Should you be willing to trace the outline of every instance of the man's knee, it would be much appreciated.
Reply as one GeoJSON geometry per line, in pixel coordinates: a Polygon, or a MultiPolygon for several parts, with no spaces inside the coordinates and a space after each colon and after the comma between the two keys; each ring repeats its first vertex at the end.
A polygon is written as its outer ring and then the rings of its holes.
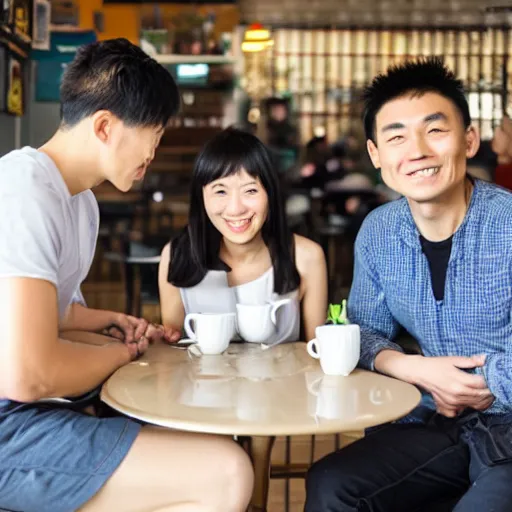
{"type": "Polygon", "coordinates": [[[351,491],[355,485],[353,474],[343,461],[343,456],[338,453],[333,453],[315,463],[309,470],[306,479],[306,501],[305,512],[320,512],[335,511],[343,512],[354,510],[357,499],[356,495],[351,491]]]}
{"type": "Polygon", "coordinates": [[[455,512],[472,511],[491,510],[497,512],[510,512],[512,509],[512,488],[510,484],[512,481],[512,462],[511,462],[487,468],[480,468],[480,475],[472,475],[474,479],[472,484],[453,510],[455,512]]]}

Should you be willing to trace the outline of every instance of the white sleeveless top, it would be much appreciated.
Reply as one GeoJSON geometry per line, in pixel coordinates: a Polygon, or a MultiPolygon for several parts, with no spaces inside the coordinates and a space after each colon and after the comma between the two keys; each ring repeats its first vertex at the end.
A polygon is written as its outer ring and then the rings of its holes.
{"type": "Polygon", "coordinates": [[[236,303],[251,304],[259,304],[272,303],[285,298],[292,299],[290,303],[284,305],[277,310],[277,331],[275,339],[270,340],[270,345],[285,341],[298,341],[300,336],[300,317],[299,288],[282,296],[274,292],[274,283],[273,266],[264,273],[253,281],[232,287],[228,285],[227,272],[210,270],[199,284],[192,287],[179,289],[186,314],[193,313],[219,313],[236,312],[236,303]]]}

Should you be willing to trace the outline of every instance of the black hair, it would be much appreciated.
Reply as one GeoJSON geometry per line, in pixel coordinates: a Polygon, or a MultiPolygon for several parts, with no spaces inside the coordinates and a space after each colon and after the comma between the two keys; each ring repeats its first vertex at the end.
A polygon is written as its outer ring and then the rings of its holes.
{"type": "Polygon", "coordinates": [[[206,144],[196,160],[193,172],[190,195],[189,223],[183,232],[172,241],[171,259],[168,274],[168,281],[177,287],[184,288],[195,286],[202,281],[208,270],[232,270],[220,258],[221,234],[213,225],[206,214],[203,197],[203,187],[218,179],[232,175],[244,170],[252,176],[259,179],[268,196],[268,214],[262,228],[262,237],[269,250],[273,265],[274,281],[274,291],[280,295],[297,289],[300,283],[300,277],[294,261],[295,250],[293,234],[288,227],[283,199],[280,188],[278,175],[272,164],[271,157],[267,148],[258,138],[247,132],[229,127],[217,135],[206,144]]]}
{"type": "Polygon", "coordinates": [[[462,81],[456,78],[453,72],[447,68],[440,57],[427,57],[390,67],[386,73],[378,75],[364,91],[363,96],[364,107],[363,112],[363,120],[366,138],[372,140],[376,145],[375,128],[376,115],[385,104],[392,100],[405,95],[421,96],[428,92],[434,92],[452,101],[460,113],[465,127],[469,127],[471,122],[468,103],[464,93],[464,87],[462,81]]]}
{"type": "Polygon", "coordinates": [[[72,127],[99,110],[108,110],[122,121],[129,126],[147,127],[152,126],[165,126],[170,118],[177,113],[180,105],[180,96],[176,83],[168,71],[145,53],[142,49],[123,38],[119,38],[92,43],[79,48],[73,61],[69,64],[64,72],[60,88],[60,107],[61,123],[62,127],[72,127]]]}

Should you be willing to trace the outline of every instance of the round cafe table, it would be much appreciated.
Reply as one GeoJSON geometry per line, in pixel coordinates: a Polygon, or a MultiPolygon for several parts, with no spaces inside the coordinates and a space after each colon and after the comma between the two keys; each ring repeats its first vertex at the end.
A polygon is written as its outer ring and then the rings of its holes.
{"type": "Polygon", "coordinates": [[[275,436],[330,434],[361,430],[394,420],[407,414],[419,403],[420,393],[414,386],[376,373],[357,369],[348,377],[324,375],[318,363],[307,354],[305,344],[298,342],[278,345],[264,350],[259,344],[232,343],[222,355],[197,357],[186,349],[162,344],[152,345],[142,358],[117,370],[102,387],[101,399],[116,410],[145,422],[169,428],[195,432],[251,437],[250,450],[255,472],[255,482],[252,502],[253,510],[265,511],[269,484],[270,453],[275,436]]]}

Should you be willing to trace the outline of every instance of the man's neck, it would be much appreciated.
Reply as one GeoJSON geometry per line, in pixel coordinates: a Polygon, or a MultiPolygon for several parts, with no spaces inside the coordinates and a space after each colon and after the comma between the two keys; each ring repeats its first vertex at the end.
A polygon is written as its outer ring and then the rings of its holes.
{"type": "Polygon", "coordinates": [[[462,223],[466,214],[474,187],[470,180],[466,178],[463,183],[447,193],[435,202],[427,203],[420,203],[409,200],[409,204],[413,218],[419,231],[424,238],[432,242],[445,240],[452,236],[457,230],[462,223]]]}
{"type": "Polygon", "coordinates": [[[38,149],[52,159],[62,176],[65,183],[71,195],[75,195],[79,193],[92,188],[100,184],[104,179],[99,175],[97,162],[95,158],[94,152],[87,151],[88,144],[80,130],[71,129],[67,131],[58,130],[51,139],[38,149]]]}

